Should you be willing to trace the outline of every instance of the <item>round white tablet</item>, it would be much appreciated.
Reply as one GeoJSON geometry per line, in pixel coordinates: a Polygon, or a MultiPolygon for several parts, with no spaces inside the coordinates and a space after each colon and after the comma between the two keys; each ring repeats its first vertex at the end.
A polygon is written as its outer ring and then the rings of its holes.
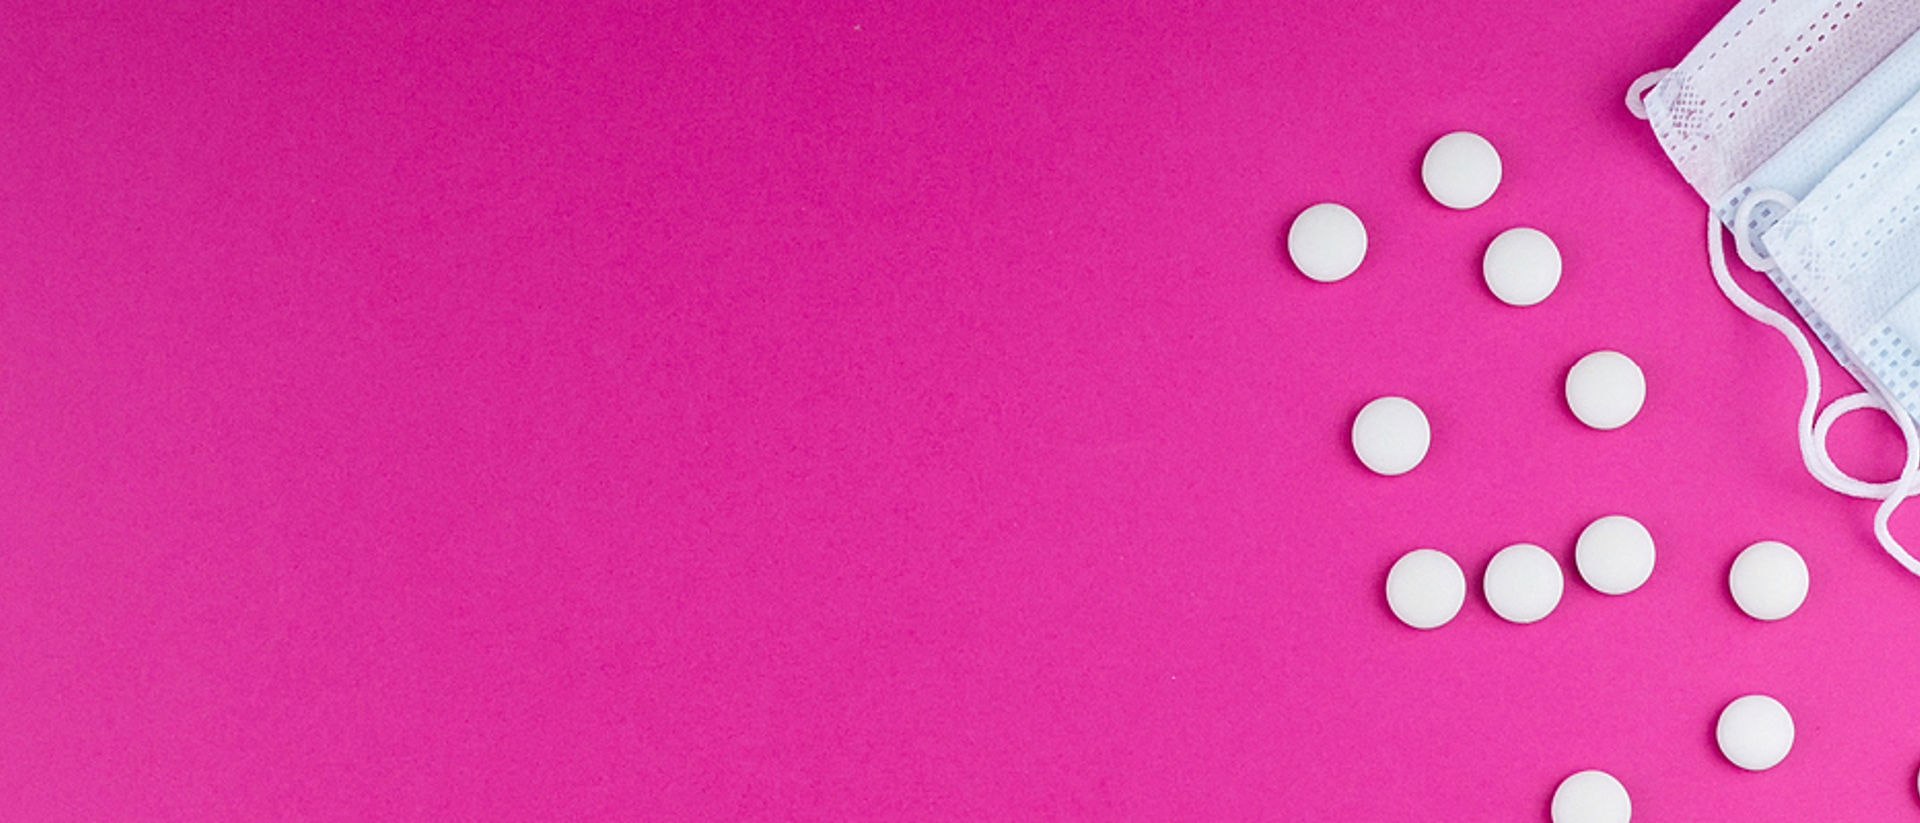
{"type": "Polygon", "coordinates": [[[1499,300],[1512,306],[1530,306],[1540,303],[1555,290],[1562,274],[1562,258],[1554,242],[1544,232],[1528,227],[1516,227],[1503,232],[1490,243],[1483,258],[1483,274],[1488,287],[1499,300]]]}
{"type": "Polygon", "coordinates": [[[1766,770],[1780,763],[1790,751],[1795,735],[1792,717],[1784,706],[1772,697],[1756,694],[1741,697],[1730,703],[1721,713],[1716,728],[1716,740],[1724,756],[1736,766],[1751,771],[1766,770]]]}
{"type": "Polygon", "coordinates": [[[1502,177],[1502,163],[1494,147],[1484,138],[1472,132],[1458,131],[1443,136],[1434,142],[1425,155],[1421,171],[1423,182],[1431,196],[1441,204],[1454,209],[1470,209],[1485,203],[1498,187],[1502,177]]]}
{"type": "Polygon", "coordinates": [[[1566,381],[1566,395],[1569,408],[1580,421],[1592,428],[1603,430],[1616,429],[1631,421],[1641,411],[1646,395],[1645,375],[1634,361],[1617,351],[1601,350],[1582,357],[1569,371],[1566,381]]]}
{"type": "Polygon", "coordinates": [[[1787,545],[1776,541],[1761,541],[1748,547],[1738,555],[1729,573],[1729,589],[1738,607],[1750,616],[1760,620],[1778,620],[1789,616],[1803,604],[1809,589],[1808,568],[1799,553],[1787,545]]]}
{"type": "Polygon", "coordinates": [[[1564,581],[1559,564],[1546,550],[1537,545],[1521,543],[1506,547],[1496,554],[1489,563],[1483,579],[1484,594],[1494,611],[1507,621],[1523,624],[1535,622],[1551,614],[1563,595],[1564,581]]]}
{"type": "Polygon", "coordinates": [[[1352,429],[1352,444],[1356,455],[1367,468],[1381,475],[1392,476],[1406,473],[1419,464],[1428,452],[1431,441],[1431,432],[1427,418],[1417,405],[1404,397],[1388,396],[1375,399],[1364,406],[1355,418],[1352,429]]]}
{"type": "Polygon", "coordinates": [[[1561,782],[1553,796],[1550,815],[1553,823],[1629,823],[1631,816],[1631,802],[1625,787],[1615,778],[1606,772],[1598,770],[1587,770],[1573,774],[1561,782]]]}
{"type": "Polygon", "coordinates": [[[1398,619],[1410,626],[1419,629],[1432,629],[1447,623],[1458,613],[1464,602],[1466,584],[1462,569],[1449,555],[1434,549],[1417,549],[1402,556],[1390,569],[1386,585],[1386,595],[1390,608],[1398,619]]]}
{"type": "Polygon", "coordinates": [[[1648,580],[1655,564],[1655,546],[1649,531],[1638,521],[1622,515],[1609,515],[1595,520],[1584,529],[1578,538],[1575,550],[1575,562],[1580,576],[1594,589],[1605,594],[1618,595],[1634,591],[1648,580]]]}
{"type": "Polygon", "coordinates": [[[1291,224],[1287,238],[1288,253],[1296,267],[1309,278],[1322,282],[1338,281],[1353,273],[1361,263],[1367,248],[1367,235],[1363,225],[1355,213],[1343,205],[1328,202],[1317,204],[1302,211],[1291,224]]]}

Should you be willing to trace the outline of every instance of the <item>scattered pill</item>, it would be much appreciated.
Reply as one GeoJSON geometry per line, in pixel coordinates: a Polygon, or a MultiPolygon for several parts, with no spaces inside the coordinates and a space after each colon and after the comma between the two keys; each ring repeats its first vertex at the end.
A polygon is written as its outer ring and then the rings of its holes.
{"type": "Polygon", "coordinates": [[[1621,515],[1609,515],[1595,520],[1582,531],[1576,542],[1575,563],[1580,576],[1594,589],[1605,594],[1618,595],[1634,591],[1648,580],[1655,564],[1655,547],[1651,535],[1643,525],[1632,518],[1621,515]]]}
{"type": "Polygon", "coordinates": [[[1470,209],[1485,203],[1498,187],[1502,177],[1502,165],[1498,153],[1486,139],[1472,132],[1458,131],[1443,136],[1434,142],[1425,155],[1421,171],[1423,183],[1432,197],[1444,206],[1455,209],[1470,209]]]}
{"type": "Polygon", "coordinates": [[[1337,281],[1350,275],[1359,267],[1367,249],[1367,236],[1364,226],[1354,212],[1342,205],[1330,202],[1317,204],[1302,211],[1291,224],[1287,238],[1288,253],[1296,267],[1309,278],[1321,282],[1337,281]]]}
{"type": "Polygon", "coordinates": [[[1729,573],[1729,588],[1738,607],[1753,618],[1767,621],[1783,619],[1793,613],[1803,604],[1809,589],[1808,568],[1799,553],[1786,544],[1775,541],[1762,541],[1749,546],[1738,555],[1729,573]]]}
{"type": "Polygon", "coordinates": [[[1623,426],[1636,417],[1644,403],[1647,389],[1644,375],[1637,363],[1618,351],[1600,350],[1582,357],[1569,371],[1566,381],[1566,397],[1570,410],[1583,423],[1595,429],[1610,430],[1623,426]]]}
{"type": "Polygon", "coordinates": [[[1536,622],[1552,612],[1562,598],[1564,581],[1560,566],[1548,552],[1537,545],[1522,543],[1506,547],[1496,554],[1489,563],[1483,579],[1484,593],[1489,604],[1498,615],[1511,622],[1522,624],[1536,622]]]}
{"type": "Polygon", "coordinates": [[[1483,273],[1487,286],[1500,301],[1515,306],[1532,306],[1545,300],[1557,288],[1562,272],[1562,258],[1554,242],[1544,232],[1528,227],[1516,227],[1501,233],[1489,245],[1483,258],[1483,273]]]}
{"type": "Polygon", "coordinates": [[[1631,802],[1625,787],[1609,773],[1598,770],[1585,770],[1574,774],[1563,780],[1555,791],[1551,804],[1551,820],[1555,823],[1629,823],[1631,816],[1631,802]]]}
{"type": "Polygon", "coordinates": [[[1459,565],[1447,554],[1433,549],[1417,549],[1402,556],[1390,569],[1386,585],[1386,594],[1389,606],[1396,617],[1415,629],[1431,629],[1448,623],[1459,611],[1465,599],[1465,577],[1459,565]]]}
{"type": "Polygon", "coordinates": [[[1352,429],[1352,444],[1356,455],[1367,468],[1381,475],[1391,476],[1403,474],[1413,469],[1425,458],[1431,443],[1431,431],[1427,418],[1417,405],[1404,397],[1388,396],[1370,401],[1356,416],[1352,429]]]}
{"type": "Polygon", "coordinates": [[[1736,766],[1751,771],[1766,770],[1780,763],[1790,751],[1795,734],[1792,716],[1779,701],[1769,696],[1756,694],[1741,697],[1731,702],[1720,715],[1716,728],[1716,740],[1724,756],[1736,766]]]}

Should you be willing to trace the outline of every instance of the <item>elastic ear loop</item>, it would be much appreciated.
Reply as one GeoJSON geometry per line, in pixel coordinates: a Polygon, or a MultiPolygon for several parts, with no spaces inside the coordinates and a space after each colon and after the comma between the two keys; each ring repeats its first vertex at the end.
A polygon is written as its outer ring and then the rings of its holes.
{"type": "MultiPolygon", "coordinates": [[[[1816,416],[1820,392],[1818,365],[1805,335],[1789,319],[1759,303],[1735,284],[1727,270],[1721,233],[1723,228],[1710,206],[1707,214],[1709,258],[1715,282],[1727,299],[1749,317],[1780,332],[1794,348],[1803,368],[1808,391],[1795,427],[1804,466],[1817,481],[1831,490],[1851,496],[1872,499],[1884,497],[1874,516],[1874,533],[1884,550],[1911,573],[1920,576],[1920,560],[1916,560],[1891,534],[1889,524],[1893,511],[1916,491],[1916,481],[1920,479],[1920,435],[1903,405],[1881,399],[1885,393],[1877,384],[1864,391],[1839,398],[1816,416]],[[1900,428],[1907,453],[1899,478],[1889,483],[1870,483],[1851,476],[1838,468],[1825,448],[1826,437],[1835,421],[1846,413],[1864,408],[1878,408],[1889,415],[1900,428]]],[[[1625,104],[1637,119],[1648,120],[1644,96],[1671,72],[1668,68],[1645,73],[1628,86],[1625,104]]],[[[1760,255],[1745,232],[1735,232],[1736,249],[1745,263],[1756,269],[1772,269],[1771,257],[1760,255]]],[[[1753,204],[1771,199],[1792,204],[1792,199],[1779,192],[1765,191],[1747,196],[1736,216],[1736,225],[1749,222],[1753,204]]]]}
{"type": "Polygon", "coordinates": [[[1749,317],[1776,330],[1788,340],[1802,364],[1807,391],[1797,422],[1796,431],[1803,462],[1811,475],[1824,486],[1837,491],[1835,480],[1828,472],[1814,440],[1813,431],[1820,393],[1820,376],[1811,346],[1803,333],[1787,318],[1760,303],[1734,283],[1727,269],[1722,236],[1723,227],[1710,206],[1707,212],[1707,239],[1710,264],[1715,282],[1727,299],[1749,317]]]}
{"type": "MultiPolygon", "coordinates": [[[[1789,319],[1756,301],[1733,282],[1726,266],[1721,224],[1709,206],[1707,217],[1707,236],[1710,265],[1716,283],[1728,300],[1750,317],[1780,332],[1792,345],[1802,364],[1808,391],[1796,426],[1803,462],[1811,475],[1829,489],[1852,496],[1875,498],[1879,484],[1869,484],[1841,473],[1824,450],[1824,440],[1816,440],[1814,421],[1820,390],[1819,373],[1809,341],[1789,319]]],[[[1875,396],[1884,393],[1876,384],[1871,390],[1839,399],[1821,416],[1826,423],[1818,429],[1821,436],[1846,412],[1874,405],[1887,412],[1900,428],[1907,451],[1901,473],[1874,514],[1874,533],[1884,550],[1911,573],[1920,576],[1920,560],[1916,560],[1892,535],[1888,526],[1893,511],[1916,491],[1916,480],[1920,480],[1920,435],[1903,407],[1875,396]]]]}
{"type": "Polygon", "coordinates": [[[1920,560],[1916,560],[1890,532],[1889,524],[1892,513],[1916,491],[1916,480],[1920,480],[1920,434],[1916,433],[1915,424],[1902,404],[1887,400],[1891,395],[1879,385],[1869,387],[1900,429],[1907,449],[1905,462],[1890,494],[1875,511],[1874,531],[1884,550],[1911,573],[1920,576],[1920,560]]]}
{"type": "MultiPolygon", "coordinates": [[[[1803,418],[1799,432],[1802,439],[1803,459],[1810,456],[1809,471],[1824,486],[1838,493],[1864,499],[1884,500],[1893,493],[1897,480],[1877,483],[1853,477],[1837,466],[1826,446],[1826,436],[1840,415],[1863,408],[1875,408],[1891,414],[1887,403],[1870,392],[1863,391],[1837,399],[1818,415],[1811,430],[1807,429],[1803,418]]],[[[1753,243],[1753,236],[1758,228],[1751,215],[1759,203],[1778,202],[1790,210],[1798,203],[1792,196],[1776,189],[1763,189],[1747,193],[1736,213],[1734,237],[1737,252],[1749,267],[1764,271],[1775,269],[1771,255],[1762,255],[1753,243]]],[[[1808,403],[1817,405],[1819,393],[1818,370],[1811,360],[1811,345],[1806,343],[1808,359],[1803,359],[1803,365],[1813,377],[1809,384],[1808,403]]],[[[1805,342],[1797,326],[1782,318],[1791,332],[1789,336],[1805,342]]],[[[1802,347],[1796,342],[1796,352],[1802,347]]]]}
{"type": "Polygon", "coordinates": [[[1733,233],[1737,254],[1747,266],[1757,271],[1769,271],[1775,267],[1771,256],[1762,254],[1753,244],[1753,236],[1758,228],[1751,216],[1756,204],[1767,202],[1778,202],[1791,209],[1797,204],[1797,200],[1787,193],[1774,189],[1763,189],[1748,193],[1743,199],[1736,213],[1733,233]]]}
{"type": "Polygon", "coordinates": [[[1818,456],[1837,482],[1824,484],[1833,490],[1854,497],[1864,499],[1884,500],[1893,495],[1899,479],[1881,482],[1868,482],[1848,475],[1833,462],[1826,445],[1831,428],[1839,418],[1850,412],[1866,409],[1882,411],[1892,418],[1893,414],[1880,399],[1869,392],[1863,391],[1837,398],[1821,411],[1816,421],[1812,436],[1816,445],[1818,456]]]}
{"type": "Polygon", "coordinates": [[[1642,75],[1630,84],[1625,98],[1626,106],[1633,116],[1642,120],[1650,119],[1645,107],[1644,97],[1650,89],[1670,73],[1672,69],[1659,69],[1642,75]]]}

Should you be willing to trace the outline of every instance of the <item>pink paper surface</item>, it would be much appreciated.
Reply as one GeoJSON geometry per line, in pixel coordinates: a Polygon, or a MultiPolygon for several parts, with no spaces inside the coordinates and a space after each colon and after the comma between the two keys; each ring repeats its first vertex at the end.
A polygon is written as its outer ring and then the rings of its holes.
{"type": "MultiPolygon", "coordinates": [[[[1869,505],[1824,492],[1801,468],[1791,430],[1801,384],[1789,347],[1717,295],[1702,250],[1704,210],[1620,101],[1633,77],[1676,61],[1731,5],[1725,0],[1137,5],[673,4],[633,8],[511,2],[393,10],[378,4],[22,4],[0,33],[0,761],[0,817],[9,820],[1545,820],[1553,786],[1576,769],[1606,768],[1629,787],[1638,820],[1911,819],[1920,734],[1920,585],[1873,544],[1869,505]],[[1476,591],[1486,558],[1513,541],[1543,544],[1571,570],[1572,540],[1589,520],[1617,511],[1651,527],[1660,560],[1643,590],[1611,599],[1572,579],[1558,611],[1529,627],[1500,622],[1476,591]],[[1372,244],[1360,273],[1335,285],[1310,282],[1288,264],[1279,240],[1294,213],[1322,199],[1347,203],[1366,221],[1372,244]],[[1812,570],[1812,596],[1791,619],[1762,625],[1734,609],[1724,579],[1736,551],[1761,538],[1798,546],[1812,570]],[[1381,592],[1392,559],[1423,545],[1460,559],[1473,589],[1454,623],[1421,633],[1395,622],[1381,592]],[[1454,213],[1425,198],[1416,170],[1427,143],[1454,128],[1484,133],[1506,158],[1505,183],[1485,207],[1454,213]],[[1558,240],[1567,274],[1549,301],[1524,311],[1498,304],[1479,280],[1478,259],[1494,233],[1524,223],[1558,240]],[[1628,352],[1650,380],[1646,410],[1621,431],[1586,430],[1561,402],[1565,369],[1598,347],[1628,352]],[[1433,420],[1432,454],[1403,478],[1369,475],[1346,445],[1352,414],[1383,393],[1414,397],[1433,420]],[[1752,691],[1779,697],[1799,724],[1793,753],[1772,772],[1745,774],[1718,756],[1711,733],[1720,708],[1752,691]]],[[[1891,425],[1856,414],[1836,434],[1842,465],[1879,478],[1899,465],[1891,425]]],[[[1920,541],[1920,516],[1903,511],[1895,529],[1920,541]]],[[[1829,398],[1852,387],[1828,361],[1829,398]]]]}

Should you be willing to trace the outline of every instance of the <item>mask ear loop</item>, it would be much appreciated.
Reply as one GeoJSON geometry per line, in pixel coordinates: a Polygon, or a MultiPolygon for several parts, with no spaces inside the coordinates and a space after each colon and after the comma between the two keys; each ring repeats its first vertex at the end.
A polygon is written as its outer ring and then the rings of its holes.
{"type": "Polygon", "coordinates": [[[1881,400],[1870,392],[1862,391],[1837,398],[1821,411],[1816,421],[1813,433],[1818,455],[1836,482],[1827,484],[1830,489],[1855,498],[1884,500],[1893,495],[1899,479],[1882,482],[1868,482],[1848,475],[1833,462],[1826,445],[1831,428],[1839,418],[1850,412],[1866,409],[1880,410],[1892,419],[1893,413],[1881,400]]]}
{"type": "Polygon", "coordinates": [[[1897,402],[1885,402],[1885,398],[1891,396],[1878,386],[1873,386],[1874,390],[1900,429],[1906,446],[1906,457],[1901,473],[1890,494],[1877,508],[1874,519],[1874,533],[1884,550],[1911,573],[1920,576],[1920,560],[1916,560],[1891,533],[1889,524],[1892,513],[1916,491],[1916,480],[1920,480],[1920,434],[1916,433],[1915,424],[1903,405],[1897,402]]]}
{"type": "Polygon", "coordinates": [[[1749,193],[1742,201],[1736,213],[1733,232],[1737,254],[1747,266],[1757,271],[1771,271],[1775,265],[1770,255],[1762,254],[1753,243],[1758,227],[1757,222],[1751,218],[1756,204],[1771,202],[1780,203],[1790,210],[1797,205],[1797,200],[1787,193],[1774,189],[1763,189],[1749,193]]]}
{"type": "Polygon", "coordinates": [[[1749,317],[1776,330],[1788,340],[1802,364],[1807,391],[1797,422],[1796,431],[1803,462],[1810,474],[1824,486],[1837,491],[1835,479],[1826,470],[1831,461],[1821,459],[1825,456],[1817,447],[1813,436],[1814,424],[1820,396],[1820,376],[1811,346],[1804,334],[1786,317],[1760,303],[1736,284],[1728,273],[1722,236],[1723,227],[1710,206],[1707,212],[1707,241],[1710,264],[1715,282],[1725,297],[1749,317]]]}
{"type": "MultiPolygon", "coordinates": [[[[1869,390],[1838,398],[1818,415],[1810,432],[1806,429],[1804,418],[1801,422],[1802,451],[1810,473],[1828,489],[1855,498],[1883,500],[1893,494],[1897,480],[1877,483],[1853,477],[1837,466],[1826,446],[1826,437],[1839,417],[1849,412],[1865,408],[1876,408],[1891,415],[1889,404],[1869,390]]],[[[1791,209],[1798,203],[1790,194],[1774,189],[1763,189],[1748,193],[1736,212],[1734,236],[1736,249],[1743,261],[1755,270],[1768,271],[1777,268],[1771,256],[1760,253],[1752,241],[1759,227],[1752,215],[1759,204],[1773,202],[1791,209]]],[[[1817,367],[1808,359],[1802,363],[1815,376],[1809,383],[1808,403],[1817,405],[1819,390],[1817,367]]],[[[1788,323],[1794,337],[1804,340],[1797,327],[1788,323]]]]}
{"type": "Polygon", "coordinates": [[[1670,73],[1672,69],[1659,69],[1642,75],[1631,83],[1627,91],[1625,100],[1626,106],[1633,116],[1641,120],[1650,119],[1645,107],[1645,96],[1653,87],[1670,73]]]}
{"type": "Polygon", "coordinates": [[[1721,224],[1710,207],[1707,214],[1709,258],[1715,282],[1731,303],[1752,318],[1779,331],[1792,344],[1802,364],[1808,390],[1799,418],[1797,431],[1803,462],[1811,475],[1829,489],[1859,497],[1879,497],[1870,493],[1885,484],[1869,484],[1843,474],[1834,466],[1824,450],[1824,435],[1842,414],[1872,405],[1886,411],[1900,428],[1907,452],[1901,472],[1874,515],[1874,535],[1885,551],[1912,574],[1920,575],[1920,564],[1891,533],[1889,526],[1892,513],[1908,498],[1914,495],[1920,478],[1920,434],[1903,406],[1883,399],[1890,396],[1878,384],[1869,386],[1869,391],[1837,399],[1820,417],[1825,423],[1817,428],[1822,438],[1816,441],[1813,423],[1819,396],[1819,374],[1809,341],[1789,319],[1758,302],[1733,282],[1726,266],[1721,224]]]}

